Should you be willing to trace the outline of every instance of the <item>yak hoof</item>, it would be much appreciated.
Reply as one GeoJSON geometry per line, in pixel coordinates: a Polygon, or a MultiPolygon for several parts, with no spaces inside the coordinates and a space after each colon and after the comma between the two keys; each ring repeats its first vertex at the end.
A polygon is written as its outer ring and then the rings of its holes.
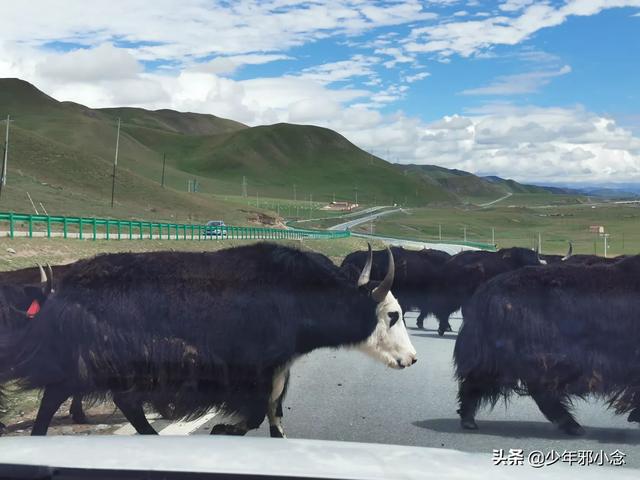
{"type": "Polygon", "coordinates": [[[72,414],[71,416],[73,423],[78,424],[88,424],[89,422],[87,418],[84,414],[72,414]]]}
{"type": "Polygon", "coordinates": [[[629,415],[627,420],[629,421],[627,422],[640,422],[640,409],[634,409],[629,415]]]}
{"type": "Polygon", "coordinates": [[[461,427],[465,430],[478,430],[478,427],[474,419],[461,419],[461,427]]]}
{"type": "Polygon", "coordinates": [[[221,424],[217,424],[212,428],[211,435],[227,435],[242,436],[246,434],[247,430],[241,426],[235,425],[221,424]]]}
{"type": "Polygon", "coordinates": [[[439,336],[443,336],[445,332],[445,331],[441,328],[438,329],[438,334],[439,336]]]}
{"type": "Polygon", "coordinates": [[[281,428],[275,425],[271,425],[270,428],[270,437],[273,438],[286,438],[286,436],[281,428]]]}
{"type": "Polygon", "coordinates": [[[422,329],[424,329],[423,323],[419,322],[416,324],[417,328],[422,329]]]}
{"type": "Polygon", "coordinates": [[[585,431],[578,423],[574,421],[570,421],[559,425],[560,430],[569,435],[574,436],[580,436],[584,435],[585,431]]]}

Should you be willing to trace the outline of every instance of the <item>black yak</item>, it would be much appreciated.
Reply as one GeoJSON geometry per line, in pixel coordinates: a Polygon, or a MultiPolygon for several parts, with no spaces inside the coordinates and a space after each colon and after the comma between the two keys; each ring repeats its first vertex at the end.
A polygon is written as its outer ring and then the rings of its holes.
{"type": "Polygon", "coordinates": [[[535,251],[518,247],[499,249],[497,252],[479,251],[464,251],[455,255],[441,266],[439,278],[431,294],[430,310],[436,317],[439,323],[438,332],[441,336],[447,331],[451,330],[448,320],[451,314],[459,309],[468,301],[479,286],[490,279],[502,273],[518,269],[526,266],[547,264],[535,251]]]}
{"type": "MultiPolygon", "coordinates": [[[[393,293],[404,312],[416,308],[420,310],[417,323],[422,328],[423,320],[430,310],[429,305],[430,300],[429,293],[435,288],[435,284],[439,279],[439,270],[444,263],[452,257],[446,252],[432,249],[414,250],[408,250],[401,247],[391,247],[395,263],[395,271],[393,293]]],[[[368,255],[365,251],[351,252],[343,261],[341,268],[346,269],[351,269],[353,275],[357,275],[366,263],[368,255]]],[[[379,281],[385,276],[387,262],[385,249],[373,252],[373,264],[371,272],[371,278],[379,281]]]]}
{"type": "Polygon", "coordinates": [[[545,416],[567,434],[578,435],[584,431],[570,413],[571,398],[594,395],[607,399],[609,405],[619,414],[630,412],[629,421],[640,423],[640,256],[633,256],[611,264],[575,265],[562,263],[545,267],[529,267],[498,276],[478,289],[472,299],[463,309],[465,319],[453,352],[459,386],[459,413],[463,429],[476,429],[475,414],[484,401],[492,404],[514,392],[530,395],[545,416]]]}
{"type": "MultiPolygon", "coordinates": [[[[2,322],[5,327],[18,328],[23,328],[34,319],[55,285],[54,283],[52,267],[48,266],[49,276],[48,278],[41,266],[36,266],[12,271],[0,272],[0,307],[3,311],[2,316],[2,322]],[[53,282],[47,288],[47,282],[53,282]]],[[[82,406],[82,400],[80,396],[74,395],[70,408],[70,416],[75,423],[87,423],[87,419],[82,406]]],[[[71,265],[55,265],[56,277],[59,281],[71,265]]]]}
{"type": "Polygon", "coordinates": [[[326,256],[268,243],[262,243],[213,252],[168,252],[108,254],[75,263],[42,309],[40,321],[31,323],[24,332],[0,332],[0,381],[19,379],[25,388],[45,388],[32,434],[43,435],[60,403],[74,393],[97,397],[109,395],[139,433],[156,433],[144,416],[144,403],[158,411],[171,412],[173,418],[195,418],[215,407],[234,418],[232,425],[217,425],[212,433],[242,434],[259,426],[268,415],[272,436],[283,436],[281,403],[290,365],[300,356],[320,347],[355,346],[393,368],[404,368],[416,362],[416,354],[403,323],[401,309],[390,291],[394,273],[393,257],[388,251],[388,273],[381,282],[370,282],[371,256],[356,282],[347,278],[326,256]]]}

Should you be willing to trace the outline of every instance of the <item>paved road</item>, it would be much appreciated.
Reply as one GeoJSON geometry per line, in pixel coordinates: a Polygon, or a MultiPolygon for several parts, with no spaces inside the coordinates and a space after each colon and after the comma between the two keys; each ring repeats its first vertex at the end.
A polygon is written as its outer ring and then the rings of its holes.
{"type": "Polygon", "coordinates": [[[487,207],[506,199],[513,195],[510,191],[509,193],[508,193],[504,196],[492,201],[486,203],[480,204],[477,206],[483,207],[487,207]]]}
{"type": "MultiPolygon", "coordinates": [[[[451,358],[456,334],[439,337],[435,331],[435,320],[431,319],[426,324],[428,330],[409,330],[420,359],[415,366],[401,371],[389,370],[357,351],[329,350],[317,351],[301,359],[293,365],[290,389],[286,400],[284,426],[289,437],[440,447],[491,454],[493,448],[552,451],[589,450],[611,452],[617,449],[624,452],[629,466],[640,468],[640,428],[626,422],[626,418],[607,412],[599,401],[576,402],[576,416],[587,432],[585,436],[577,439],[563,435],[542,416],[531,399],[514,397],[507,410],[501,403],[491,412],[484,408],[478,416],[479,432],[461,432],[456,412],[456,385],[452,375],[451,358]]],[[[207,418],[191,424],[174,425],[160,433],[187,433],[204,434],[210,431],[213,421],[207,418]]],[[[268,427],[264,424],[259,430],[249,433],[253,436],[268,436],[268,427]]],[[[459,328],[460,320],[454,318],[451,323],[455,331],[459,328]]],[[[168,424],[160,419],[157,426],[162,429],[168,424]]],[[[415,317],[408,316],[408,326],[412,327],[415,317]]]]}
{"type": "Polygon", "coordinates": [[[371,235],[356,233],[350,234],[355,237],[368,238],[375,240],[380,240],[388,245],[401,246],[406,248],[415,249],[429,248],[444,251],[452,255],[460,252],[464,250],[478,250],[478,248],[463,245],[428,242],[414,240],[398,239],[390,237],[373,236],[371,235]]]}
{"type": "Polygon", "coordinates": [[[346,222],[332,226],[327,230],[346,230],[352,227],[372,220],[389,214],[394,213],[401,211],[401,209],[396,209],[392,210],[387,210],[380,212],[375,213],[346,222]]]}

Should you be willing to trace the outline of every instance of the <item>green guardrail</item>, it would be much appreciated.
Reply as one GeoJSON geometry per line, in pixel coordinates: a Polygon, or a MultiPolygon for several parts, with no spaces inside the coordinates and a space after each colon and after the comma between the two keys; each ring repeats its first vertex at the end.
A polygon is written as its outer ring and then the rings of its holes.
{"type": "Polygon", "coordinates": [[[210,226],[199,224],[184,224],[129,220],[105,219],[90,217],[74,217],[26,214],[9,212],[0,212],[0,228],[8,223],[8,236],[14,238],[17,232],[26,232],[26,236],[30,238],[41,231],[48,239],[59,234],[64,238],[72,238],[96,240],[100,236],[105,239],[151,239],[184,240],[261,239],[271,240],[288,239],[332,239],[349,237],[351,232],[337,231],[327,231],[293,228],[286,229],[234,226],[210,226]]]}

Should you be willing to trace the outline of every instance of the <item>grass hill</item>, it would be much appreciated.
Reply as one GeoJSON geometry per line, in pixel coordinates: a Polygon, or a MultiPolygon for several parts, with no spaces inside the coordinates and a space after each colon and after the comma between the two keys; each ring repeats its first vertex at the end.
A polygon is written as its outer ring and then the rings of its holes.
{"type": "Polygon", "coordinates": [[[406,174],[387,162],[365,152],[334,131],[312,126],[280,124],[250,128],[240,123],[215,116],[166,110],[150,111],[137,108],[92,109],[72,102],[61,102],[48,96],[29,83],[18,79],[0,79],[0,118],[9,113],[12,117],[8,183],[0,203],[0,209],[31,210],[24,191],[29,191],[37,202],[43,202],[51,212],[121,216],[126,215],[184,218],[216,218],[231,208],[236,221],[243,220],[237,202],[226,204],[221,197],[240,194],[242,178],[247,177],[249,196],[292,198],[295,184],[298,198],[325,201],[331,198],[354,200],[357,192],[359,203],[401,203],[419,205],[456,202],[455,196],[440,186],[406,174]],[[118,117],[122,121],[116,191],[117,209],[110,210],[111,177],[118,117]],[[199,185],[199,194],[186,193],[187,182],[195,178],[199,185]],[[159,186],[164,156],[166,156],[165,189],[159,186]]]}

